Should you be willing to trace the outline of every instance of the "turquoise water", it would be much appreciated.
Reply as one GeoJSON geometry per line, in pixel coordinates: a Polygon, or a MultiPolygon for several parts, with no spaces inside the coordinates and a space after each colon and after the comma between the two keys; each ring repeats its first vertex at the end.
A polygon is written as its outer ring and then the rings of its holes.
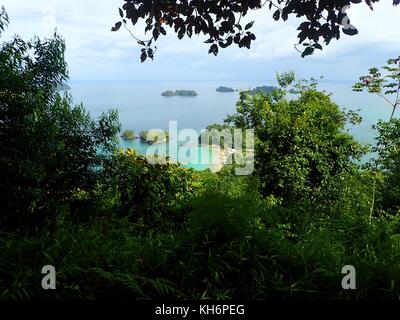
{"type": "Polygon", "coordinates": [[[154,154],[154,150],[154,148],[159,155],[167,155],[177,163],[179,163],[182,167],[195,169],[200,171],[208,169],[214,171],[218,171],[220,157],[217,149],[202,145],[197,145],[189,146],[185,150],[183,146],[177,145],[177,151],[176,155],[170,155],[169,150],[169,145],[165,143],[151,146],[143,142],[139,139],[129,140],[120,139],[120,147],[127,149],[135,149],[140,155],[146,155],[149,148],[153,148],[150,150],[150,154],[154,154]]]}
{"type": "MultiPolygon", "coordinates": [[[[257,81],[253,82],[229,81],[189,81],[181,82],[161,81],[157,82],[143,81],[133,81],[115,82],[101,81],[79,82],[70,81],[71,93],[76,103],[82,102],[95,118],[108,109],[118,109],[122,129],[132,129],[138,134],[142,130],[159,129],[168,130],[169,121],[177,121],[178,130],[188,128],[194,129],[199,132],[212,123],[222,123],[226,115],[234,113],[239,93],[222,93],[216,92],[216,88],[222,85],[236,89],[247,89],[265,85],[276,85],[275,81],[257,81]],[[160,95],[163,91],[177,89],[195,90],[200,94],[196,97],[164,97],[160,95]]],[[[353,81],[321,81],[319,88],[328,92],[332,93],[332,99],[340,106],[349,110],[360,110],[363,121],[360,125],[347,128],[361,143],[373,144],[375,133],[372,129],[372,125],[380,119],[388,120],[391,111],[384,101],[373,95],[366,93],[356,93],[352,91],[352,85],[357,79],[353,81]]],[[[201,158],[209,158],[214,152],[197,146],[199,154],[199,162],[185,165],[200,170],[208,167],[200,162],[201,158]]],[[[133,147],[140,153],[145,154],[149,146],[137,140],[132,141],[121,141],[121,147],[133,147]]]]}

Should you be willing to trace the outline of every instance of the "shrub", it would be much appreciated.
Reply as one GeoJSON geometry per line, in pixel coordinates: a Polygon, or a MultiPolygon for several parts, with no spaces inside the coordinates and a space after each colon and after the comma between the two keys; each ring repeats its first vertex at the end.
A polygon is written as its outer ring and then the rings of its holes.
{"type": "Polygon", "coordinates": [[[186,200],[195,192],[194,174],[191,170],[181,168],[175,164],[150,164],[145,157],[137,155],[132,149],[117,155],[112,166],[112,171],[110,175],[112,179],[111,185],[113,190],[117,190],[118,198],[117,210],[121,216],[128,217],[130,221],[138,224],[143,232],[150,233],[157,231],[181,228],[186,219],[185,208],[186,200]]]}

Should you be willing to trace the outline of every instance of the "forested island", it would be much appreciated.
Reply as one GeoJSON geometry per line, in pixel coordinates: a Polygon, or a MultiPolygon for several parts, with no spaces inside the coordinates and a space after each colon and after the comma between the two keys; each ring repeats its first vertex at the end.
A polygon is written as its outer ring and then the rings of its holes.
{"type": "Polygon", "coordinates": [[[167,142],[169,138],[169,133],[166,131],[155,130],[151,130],[147,131],[148,130],[142,130],[144,131],[140,131],[139,136],[140,140],[144,143],[146,143],[150,145],[156,143],[160,143],[167,142]]]}
{"type": "Polygon", "coordinates": [[[135,135],[134,131],[132,130],[126,130],[122,133],[121,137],[122,139],[127,140],[134,140],[136,138],[135,135]]]}
{"type": "Polygon", "coordinates": [[[172,97],[176,96],[185,97],[193,97],[198,96],[198,93],[196,91],[192,90],[169,90],[162,93],[162,96],[167,97],[172,97]]]}
{"type": "Polygon", "coordinates": [[[248,91],[251,95],[257,94],[258,93],[265,94],[269,94],[273,91],[279,88],[272,86],[260,86],[248,91]]]}
{"type": "Polygon", "coordinates": [[[233,88],[221,86],[217,88],[216,91],[219,92],[226,93],[230,93],[236,91],[233,88]]]}

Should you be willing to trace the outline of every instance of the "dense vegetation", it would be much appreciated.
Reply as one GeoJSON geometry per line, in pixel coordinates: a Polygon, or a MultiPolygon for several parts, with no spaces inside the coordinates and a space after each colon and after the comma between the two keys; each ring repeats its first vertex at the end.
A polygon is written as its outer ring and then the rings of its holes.
{"type": "Polygon", "coordinates": [[[125,140],[134,140],[136,138],[135,133],[135,131],[129,129],[122,132],[121,138],[125,140]]]}
{"type": "Polygon", "coordinates": [[[292,73],[278,78],[280,87],[269,94],[241,94],[236,113],[228,117],[222,128],[254,128],[256,136],[256,163],[252,176],[235,176],[233,164],[218,173],[197,172],[171,164],[151,164],[133,151],[119,151],[114,143],[120,129],[116,113],[112,111],[94,121],[82,106],[75,106],[68,95],[60,96],[56,87],[67,78],[63,40],[56,34],[51,40],[26,42],[19,38],[2,44],[0,50],[0,231],[0,299],[61,299],[72,298],[95,299],[167,298],[188,299],[341,299],[397,299],[400,292],[400,234],[399,223],[400,195],[400,119],[376,124],[377,143],[375,159],[362,168],[356,161],[368,150],[343,129],[347,123],[361,120],[354,114],[342,112],[326,93],[318,91],[315,85],[298,84],[295,99],[287,99],[287,89],[294,79],[292,73]],[[48,264],[57,268],[57,291],[41,289],[41,267],[48,264]],[[341,290],[342,266],[352,264],[357,269],[357,290],[341,290]]]}

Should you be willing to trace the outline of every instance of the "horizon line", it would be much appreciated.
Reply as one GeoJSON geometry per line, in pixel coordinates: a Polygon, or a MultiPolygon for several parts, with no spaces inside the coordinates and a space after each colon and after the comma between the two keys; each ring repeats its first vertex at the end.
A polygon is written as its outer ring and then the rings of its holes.
{"type": "MultiPolygon", "coordinates": [[[[64,82],[104,82],[108,81],[121,82],[163,82],[182,81],[205,82],[229,81],[240,82],[276,82],[276,79],[215,79],[211,80],[203,79],[149,79],[69,79],[64,82]]],[[[349,82],[358,81],[355,79],[328,79],[322,78],[324,79],[317,79],[318,81],[323,82],[333,81],[336,82],[349,82]]],[[[307,81],[310,78],[306,78],[307,81]]]]}

